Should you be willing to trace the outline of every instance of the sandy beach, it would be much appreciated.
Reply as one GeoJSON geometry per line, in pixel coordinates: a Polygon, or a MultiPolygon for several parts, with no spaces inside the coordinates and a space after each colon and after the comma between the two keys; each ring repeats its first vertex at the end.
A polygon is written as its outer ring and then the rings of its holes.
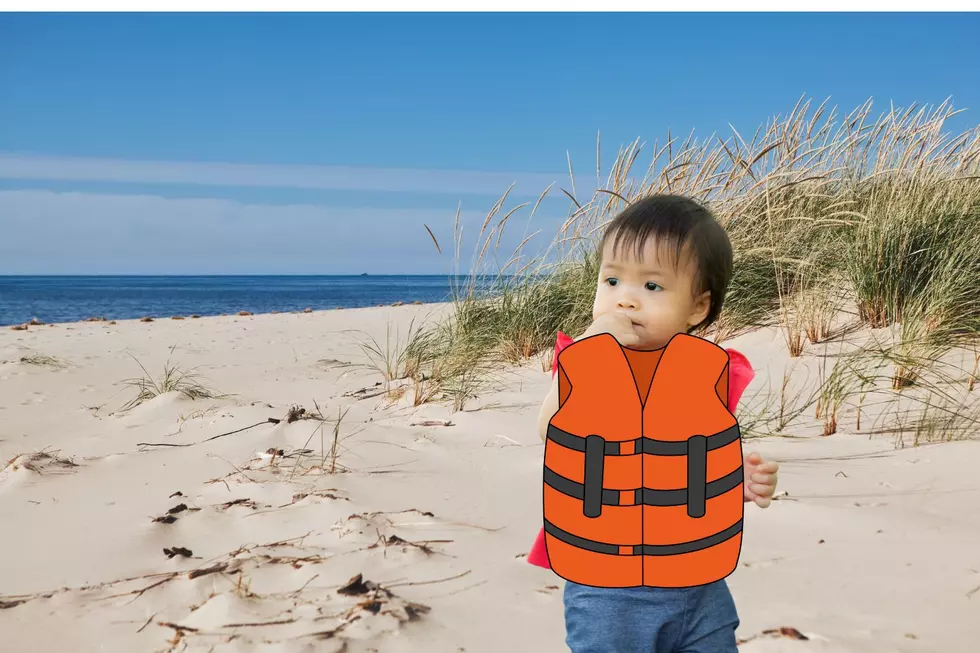
{"type": "MultiPolygon", "coordinates": [[[[565,652],[560,578],[524,560],[541,524],[542,444],[533,426],[551,377],[537,359],[501,372],[498,386],[454,413],[445,402],[412,407],[411,390],[393,401],[379,393],[380,374],[348,364],[365,360],[354,333],[361,329],[383,343],[389,323],[404,333],[412,319],[436,319],[446,305],[405,306],[310,313],[62,324],[0,330],[0,648],[4,653],[273,652],[565,652]],[[168,359],[226,397],[193,399],[169,392],[122,412],[137,391],[124,380],[161,373],[168,359]],[[293,421],[286,419],[293,405],[308,411],[293,421]]],[[[967,653],[977,650],[980,628],[980,441],[966,441],[897,449],[893,438],[842,431],[834,435],[761,438],[744,445],[780,462],[780,498],[765,511],[749,503],[739,569],[728,578],[741,616],[740,651],[760,652],[967,653]]],[[[758,371],[743,403],[786,367],[785,345],[777,330],[761,330],[724,343],[745,353],[758,371]]]]}

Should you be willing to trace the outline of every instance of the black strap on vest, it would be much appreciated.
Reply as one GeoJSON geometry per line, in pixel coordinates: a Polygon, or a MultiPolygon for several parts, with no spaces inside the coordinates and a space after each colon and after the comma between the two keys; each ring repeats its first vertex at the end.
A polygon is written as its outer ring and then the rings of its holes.
{"type": "MultiPolygon", "coordinates": [[[[673,441],[661,440],[645,437],[641,437],[628,442],[633,442],[633,450],[629,453],[643,453],[664,456],[679,456],[688,454],[688,445],[686,441],[673,441]]],[[[547,434],[547,438],[566,448],[585,453],[585,437],[575,435],[549,424],[547,434]]],[[[741,433],[737,423],[723,431],[707,437],[707,451],[721,448],[739,439],[741,433]]],[[[604,441],[604,455],[621,455],[621,441],[604,441]]]]}
{"type": "Polygon", "coordinates": [[[604,462],[604,439],[598,435],[590,435],[585,438],[584,492],[583,503],[584,516],[592,518],[596,518],[601,515],[602,505],[604,462]]]}
{"type": "MultiPolygon", "coordinates": [[[[626,505],[646,505],[660,507],[689,505],[689,489],[669,489],[671,490],[643,488],[622,491],[602,488],[601,493],[601,505],[621,506],[622,494],[634,494],[626,505]]],[[[549,468],[544,469],[544,483],[556,491],[584,502],[586,494],[585,485],[560,475],[549,468]]],[[[739,486],[743,481],[743,468],[740,464],[739,467],[726,475],[705,485],[705,500],[720,496],[739,486]]]]}
{"type": "Polygon", "coordinates": [[[637,555],[652,556],[679,555],[703,550],[721,544],[742,532],[743,520],[739,518],[737,522],[717,533],[691,542],[665,545],[644,545],[622,546],[585,539],[563,530],[551,522],[545,521],[544,528],[545,532],[561,541],[583,550],[611,555],[637,555]]]}
{"type": "Polygon", "coordinates": [[[702,435],[694,435],[687,440],[687,511],[689,516],[693,518],[703,517],[705,513],[707,477],[707,438],[702,435]]]}

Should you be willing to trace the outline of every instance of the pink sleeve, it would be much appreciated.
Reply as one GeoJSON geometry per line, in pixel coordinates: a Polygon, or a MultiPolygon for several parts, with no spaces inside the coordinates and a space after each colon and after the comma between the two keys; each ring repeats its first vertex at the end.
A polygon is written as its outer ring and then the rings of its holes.
{"type": "Polygon", "coordinates": [[[574,339],[562,332],[558,330],[555,347],[552,369],[552,377],[557,373],[558,356],[561,351],[569,345],[573,343],[574,339]]]}
{"type": "Polygon", "coordinates": [[[742,393],[752,380],[755,374],[747,358],[741,353],[733,349],[725,349],[729,355],[729,389],[728,406],[730,411],[734,412],[737,406],[742,393]]]}

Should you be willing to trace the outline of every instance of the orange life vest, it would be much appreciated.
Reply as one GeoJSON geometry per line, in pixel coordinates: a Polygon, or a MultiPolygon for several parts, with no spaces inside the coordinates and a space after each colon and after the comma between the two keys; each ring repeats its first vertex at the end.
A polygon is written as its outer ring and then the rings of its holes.
{"type": "Polygon", "coordinates": [[[726,405],[729,357],[725,349],[695,336],[677,333],[664,348],[650,352],[624,348],[609,334],[599,334],[571,344],[558,355],[559,409],[550,422],[545,449],[543,506],[546,549],[551,567],[562,579],[596,587],[693,587],[723,579],[735,570],[740,553],[743,515],[743,461],[739,425],[726,405]]]}

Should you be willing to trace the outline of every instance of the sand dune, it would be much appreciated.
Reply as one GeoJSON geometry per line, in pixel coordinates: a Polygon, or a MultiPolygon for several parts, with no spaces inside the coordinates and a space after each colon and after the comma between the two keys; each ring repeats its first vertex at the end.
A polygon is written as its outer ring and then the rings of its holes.
{"type": "MultiPolygon", "coordinates": [[[[0,473],[0,622],[4,652],[369,652],[565,651],[560,578],[524,561],[540,525],[542,445],[534,429],[537,408],[550,380],[536,361],[507,371],[496,388],[458,412],[434,403],[412,408],[409,395],[393,403],[357,389],[376,388],[378,374],[349,365],[364,359],[349,330],[364,329],[383,342],[389,319],[405,334],[410,321],[446,307],[406,306],[315,313],[57,325],[0,333],[0,460],[7,464],[0,473]],[[191,399],[174,391],[124,412],[119,411],[136,393],[123,380],[160,372],[167,360],[195,370],[224,397],[191,399]],[[314,412],[316,403],[329,420],[344,412],[333,457],[334,426],[309,419],[285,420],[294,404],[314,412]],[[54,358],[36,365],[20,360],[36,353],[54,358]]],[[[747,444],[782,463],[780,490],[788,492],[765,511],[748,505],[741,567],[729,578],[743,622],[738,632],[745,652],[788,651],[968,653],[980,639],[980,443],[971,441],[896,450],[891,439],[839,433],[830,437],[766,438],[747,444]]],[[[758,332],[728,343],[780,377],[786,361],[774,333],[758,332]]],[[[760,373],[746,397],[771,377],[760,373]]]]}

